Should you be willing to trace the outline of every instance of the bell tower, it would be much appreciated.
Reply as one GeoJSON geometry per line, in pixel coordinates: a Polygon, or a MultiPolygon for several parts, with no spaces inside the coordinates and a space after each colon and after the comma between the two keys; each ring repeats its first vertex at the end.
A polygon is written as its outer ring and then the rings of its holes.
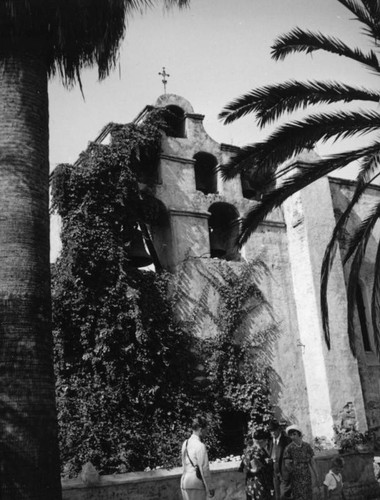
{"type": "MultiPolygon", "coordinates": [[[[165,227],[152,229],[156,250],[164,267],[174,270],[189,257],[217,257],[229,260],[237,258],[237,253],[232,250],[232,242],[238,227],[232,223],[239,218],[239,210],[236,205],[236,201],[242,198],[240,178],[224,183],[216,166],[227,162],[237,148],[217,143],[208,135],[203,126],[204,115],[196,114],[188,101],[182,97],[172,94],[164,94],[158,98],[154,106],[167,108],[170,112],[167,134],[163,134],[161,154],[158,169],[158,179],[155,195],[166,206],[167,218],[165,227]]],[[[151,107],[147,107],[134,121],[138,123],[151,107]]]]}

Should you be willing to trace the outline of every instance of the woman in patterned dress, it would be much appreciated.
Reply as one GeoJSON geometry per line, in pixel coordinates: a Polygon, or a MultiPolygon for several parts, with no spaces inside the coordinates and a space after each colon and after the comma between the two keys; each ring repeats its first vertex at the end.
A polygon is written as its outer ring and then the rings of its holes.
{"type": "Polygon", "coordinates": [[[268,448],[269,441],[270,437],[269,433],[260,430],[255,432],[253,436],[254,440],[254,443],[246,448],[244,453],[243,460],[244,467],[246,471],[246,495],[247,500],[269,500],[272,498],[273,482],[273,467],[268,448]]]}
{"type": "Polygon", "coordinates": [[[298,426],[294,425],[290,425],[286,430],[287,435],[293,440],[285,449],[284,454],[284,465],[290,474],[292,490],[293,500],[310,500],[312,497],[312,482],[311,471],[313,472],[316,480],[318,483],[318,475],[316,465],[313,457],[314,453],[310,445],[302,440],[302,433],[298,426]]]}

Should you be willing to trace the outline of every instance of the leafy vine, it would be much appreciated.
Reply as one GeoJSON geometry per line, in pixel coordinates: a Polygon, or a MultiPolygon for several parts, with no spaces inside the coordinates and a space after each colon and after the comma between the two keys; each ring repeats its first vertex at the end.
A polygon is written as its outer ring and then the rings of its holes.
{"type": "Polygon", "coordinates": [[[183,312],[186,269],[174,276],[161,270],[156,260],[156,272],[139,270],[131,265],[128,253],[136,226],[149,225],[162,217],[162,207],[149,187],[154,178],[165,121],[163,113],[154,109],[142,124],[110,125],[110,144],[91,144],[74,165],[59,165],[52,178],[53,207],[62,218],[62,252],[52,270],[55,355],[62,469],[66,476],[74,476],[89,459],[101,473],[121,472],[179,464],[179,444],[188,433],[189,422],[195,413],[202,412],[209,418],[211,431],[209,441],[211,458],[229,451],[233,445],[225,431],[226,415],[240,413],[245,425],[263,425],[271,412],[269,385],[270,373],[269,362],[263,355],[276,333],[267,303],[258,286],[265,268],[258,263],[234,269],[228,264],[214,262],[207,266],[197,266],[205,286],[199,297],[194,297],[189,310],[183,312]],[[215,335],[199,336],[202,318],[214,323],[215,335]],[[267,314],[267,321],[252,328],[249,322],[260,313],[267,314]],[[220,297],[214,310],[215,294],[220,297]],[[149,188],[141,189],[141,181],[149,188]]]}

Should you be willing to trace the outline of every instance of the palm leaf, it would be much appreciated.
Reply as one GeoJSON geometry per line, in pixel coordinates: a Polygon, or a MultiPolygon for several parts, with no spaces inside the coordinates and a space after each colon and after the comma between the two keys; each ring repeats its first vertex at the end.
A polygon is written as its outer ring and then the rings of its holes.
{"type": "Polygon", "coordinates": [[[354,319],[355,315],[354,314],[356,302],[356,294],[360,270],[360,267],[364,253],[363,246],[361,245],[356,253],[353,261],[351,267],[347,288],[347,315],[348,331],[349,343],[352,354],[356,357],[356,340],[354,319]]]}
{"type": "Polygon", "coordinates": [[[376,91],[372,91],[362,88],[355,87],[337,82],[329,82],[313,81],[303,82],[291,80],[278,84],[270,85],[252,90],[227,104],[219,115],[219,119],[223,120],[224,124],[228,124],[242,117],[252,113],[256,113],[259,126],[261,127],[277,119],[285,113],[293,112],[300,108],[305,108],[309,105],[314,104],[329,104],[341,101],[348,102],[355,100],[369,101],[378,103],[380,99],[380,92],[376,91]]]}
{"type": "MultiPolygon", "coordinates": [[[[356,298],[356,291],[358,283],[361,265],[364,257],[368,242],[374,227],[380,216],[380,202],[379,202],[368,217],[363,222],[354,234],[352,238],[351,252],[350,257],[354,251],[354,257],[351,265],[347,289],[348,331],[349,340],[352,353],[356,356],[355,335],[355,327],[354,323],[356,298]]],[[[346,263],[349,257],[346,254],[345,259],[346,263]]]]}
{"type": "Polygon", "coordinates": [[[379,62],[375,53],[371,50],[368,54],[364,54],[359,48],[352,49],[343,42],[334,37],[326,36],[319,32],[315,33],[297,28],[279,37],[273,45],[271,54],[273,59],[278,60],[282,60],[290,54],[295,53],[304,52],[308,54],[318,50],[322,50],[352,59],[359,62],[377,72],[379,72],[380,68],[379,62]]]}
{"type": "Polygon", "coordinates": [[[371,312],[373,332],[376,354],[380,360],[380,244],[377,250],[375,265],[374,279],[374,283],[372,292],[371,307],[371,312]]]}
{"type": "Polygon", "coordinates": [[[241,247],[249,238],[258,226],[271,211],[282,204],[291,195],[315,181],[337,169],[345,167],[349,163],[367,156],[378,154],[380,150],[380,142],[376,142],[370,146],[363,148],[333,155],[326,158],[313,161],[303,165],[297,161],[297,166],[305,167],[297,174],[292,177],[287,179],[278,187],[265,194],[260,202],[250,209],[242,220],[241,225],[241,232],[239,236],[237,244],[241,247]]]}
{"type": "Polygon", "coordinates": [[[374,18],[375,20],[380,22],[380,5],[378,0],[361,0],[361,1],[365,6],[366,8],[374,18]]]}
{"type": "Polygon", "coordinates": [[[277,128],[265,141],[244,147],[232,158],[229,163],[221,167],[223,179],[230,179],[240,172],[250,170],[250,178],[261,188],[260,180],[266,176],[272,176],[277,167],[290,158],[305,149],[313,146],[319,141],[325,141],[329,139],[347,138],[357,134],[361,135],[378,129],[380,125],[380,113],[373,111],[363,111],[359,112],[346,112],[324,113],[309,116],[302,120],[287,123],[277,128]]]}
{"type": "Polygon", "coordinates": [[[167,9],[174,6],[183,7],[189,4],[189,0],[110,0],[56,0],[52,1],[36,0],[12,0],[0,2],[0,27],[2,55],[11,56],[18,53],[36,52],[44,55],[49,75],[59,74],[66,86],[81,80],[79,76],[81,68],[97,66],[100,78],[107,76],[116,63],[120,45],[126,31],[126,22],[134,12],[142,12],[157,3],[161,3],[167,9]]]}
{"type": "Polygon", "coordinates": [[[379,8],[378,3],[371,0],[369,2],[363,1],[365,8],[354,0],[337,0],[344,6],[353,13],[358,21],[366,25],[364,31],[367,35],[372,36],[377,40],[379,33],[379,8]]]}
{"type": "Polygon", "coordinates": [[[372,20],[372,22],[371,33],[375,40],[378,40],[380,21],[380,6],[378,1],[376,0],[361,0],[364,5],[366,10],[369,14],[372,20]]]}
{"type": "Polygon", "coordinates": [[[362,244],[362,242],[365,238],[368,231],[372,230],[375,223],[376,223],[378,215],[377,213],[380,208],[380,203],[373,209],[368,217],[358,226],[353,234],[350,238],[347,251],[345,255],[343,261],[344,266],[352,256],[362,244]]]}
{"type": "Polygon", "coordinates": [[[344,212],[340,217],[334,228],[332,236],[326,248],[321,269],[321,278],[320,297],[322,320],[323,328],[326,344],[330,349],[330,339],[329,318],[327,294],[328,282],[331,270],[338,246],[340,237],[344,233],[348,219],[354,206],[355,206],[367,188],[380,174],[379,173],[371,178],[374,166],[378,164],[378,154],[374,153],[363,158],[363,162],[361,170],[358,176],[356,187],[352,199],[344,212]]]}

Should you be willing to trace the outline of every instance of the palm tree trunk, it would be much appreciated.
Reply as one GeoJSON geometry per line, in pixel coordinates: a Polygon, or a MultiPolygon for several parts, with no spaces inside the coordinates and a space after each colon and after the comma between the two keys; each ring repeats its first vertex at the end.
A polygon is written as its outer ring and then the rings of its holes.
{"type": "Polygon", "coordinates": [[[48,139],[48,110],[47,69],[40,54],[26,53],[11,58],[0,54],[0,475],[0,500],[57,500],[61,498],[52,350],[49,252],[48,139]]]}

